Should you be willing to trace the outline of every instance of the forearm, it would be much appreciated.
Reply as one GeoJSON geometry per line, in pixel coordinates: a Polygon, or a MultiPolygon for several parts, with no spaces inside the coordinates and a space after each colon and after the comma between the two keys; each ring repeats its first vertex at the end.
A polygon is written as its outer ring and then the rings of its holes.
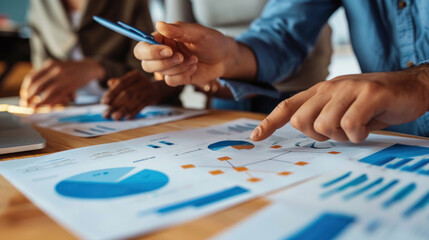
{"type": "Polygon", "coordinates": [[[89,59],[84,59],[83,62],[89,71],[89,76],[91,76],[91,79],[97,79],[101,80],[106,78],[106,71],[104,67],[96,60],[88,58],[89,59]]]}
{"type": "Polygon", "coordinates": [[[224,63],[224,74],[221,78],[239,80],[247,82],[251,82],[255,80],[257,75],[258,67],[256,57],[251,49],[247,46],[234,40],[233,38],[228,37],[228,42],[227,46],[229,50],[228,52],[229,54],[224,63]]]}
{"type": "MultiPolygon", "coordinates": [[[[415,66],[405,70],[403,71],[411,75],[416,80],[420,82],[425,86],[423,89],[418,89],[425,92],[422,93],[427,96],[427,99],[429,99],[429,63],[425,63],[417,66],[415,66]]],[[[429,101],[427,104],[427,111],[429,111],[429,101]]]]}

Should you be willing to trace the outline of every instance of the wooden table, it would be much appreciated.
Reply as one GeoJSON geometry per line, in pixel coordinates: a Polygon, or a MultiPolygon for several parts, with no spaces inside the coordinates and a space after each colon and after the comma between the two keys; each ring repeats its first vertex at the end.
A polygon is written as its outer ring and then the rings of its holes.
{"type": "MultiPolygon", "coordinates": [[[[154,126],[135,129],[107,135],[93,138],[81,138],[68,135],[47,129],[35,127],[47,141],[47,147],[41,150],[23,153],[0,155],[0,160],[8,160],[38,156],[76,148],[99,144],[115,142],[159,133],[203,127],[220,124],[240,118],[248,118],[262,120],[265,115],[259,114],[242,112],[222,111],[212,111],[207,115],[154,126]]],[[[0,176],[0,239],[76,239],[73,235],[55,222],[34,205],[8,182],[4,178],[0,176]]],[[[203,218],[159,231],[141,237],[141,239],[205,239],[212,236],[233,225],[268,205],[268,201],[262,198],[258,198],[248,202],[203,218]]]]}
{"type": "MultiPolygon", "coordinates": [[[[93,145],[120,141],[164,132],[175,131],[221,124],[233,120],[240,118],[248,118],[262,120],[265,115],[245,112],[219,111],[212,111],[207,115],[154,126],[135,129],[107,135],[93,138],[81,138],[68,135],[47,129],[35,127],[47,141],[47,148],[37,151],[4,155],[0,155],[0,160],[8,160],[39,156],[60,151],[93,145]]],[[[0,239],[76,239],[73,235],[55,222],[42,212],[1,176],[0,177],[0,239]]],[[[223,211],[186,223],[149,234],[141,237],[141,239],[206,239],[237,223],[268,205],[270,203],[263,198],[257,198],[253,200],[223,211]]],[[[375,133],[399,136],[411,136],[407,135],[379,131],[375,133]]]]}

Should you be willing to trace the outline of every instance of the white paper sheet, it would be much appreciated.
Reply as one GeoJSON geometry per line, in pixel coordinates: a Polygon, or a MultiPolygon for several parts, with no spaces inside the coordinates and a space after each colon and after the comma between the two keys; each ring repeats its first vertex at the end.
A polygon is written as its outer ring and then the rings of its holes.
{"type": "Polygon", "coordinates": [[[115,121],[111,119],[106,119],[101,116],[107,106],[103,105],[92,105],[90,106],[84,106],[68,108],[63,111],[41,114],[35,114],[23,119],[24,121],[32,123],[42,127],[47,128],[75,136],[84,137],[94,137],[126,130],[174,121],[199,115],[206,114],[207,110],[197,110],[169,107],[153,106],[149,106],[143,109],[134,119],[130,120],[115,121]]]}
{"type": "Polygon", "coordinates": [[[317,143],[310,140],[289,126],[282,128],[273,136],[262,142],[252,142],[248,136],[259,121],[243,119],[221,125],[208,128],[166,133],[115,143],[99,145],[66,151],[41,157],[0,162],[0,173],[5,177],[38,206],[53,218],[80,237],[90,239],[113,239],[133,236],[174,224],[182,223],[225,208],[333,169],[348,162],[344,159],[345,153],[332,152],[336,148],[356,154],[361,152],[361,148],[337,147],[335,142],[317,143]]]}
{"type": "MultiPolygon", "coordinates": [[[[334,239],[368,239],[398,239],[429,239],[429,193],[428,176],[414,172],[408,172],[404,170],[388,168],[379,168],[360,162],[348,165],[347,169],[335,171],[269,197],[275,203],[236,226],[216,237],[215,239],[317,239],[323,240],[334,239]]],[[[422,156],[429,154],[427,150],[422,156]]]]}

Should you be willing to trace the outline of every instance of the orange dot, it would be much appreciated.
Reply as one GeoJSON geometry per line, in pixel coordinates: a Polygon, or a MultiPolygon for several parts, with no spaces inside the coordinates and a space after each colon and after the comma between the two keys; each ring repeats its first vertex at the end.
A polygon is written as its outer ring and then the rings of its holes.
{"type": "Polygon", "coordinates": [[[236,149],[239,150],[245,149],[249,150],[254,148],[254,145],[233,145],[235,146],[231,146],[231,147],[236,149]]]}
{"type": "Polygon", "coordinates": [[[342,152],[332,151],[330,152],[327,153],[329,154],[340,154],[342,152]]]}
{"type": "Polygon", "coordinates": [[[217,175],[225,173],[224,172],[220,170],[216,170],[208,172],[213,175],[217,175]]]}
{"type": "Polygon", "coordinates": [[[219,159],[217,160],[224,161],[232,159],[231,158],[226,156],[224,157],[217,158],[219,159]]]}
{"type": "Polygon", "coordinates": [[[258,182],[262,180],[263,179],[257,178],[249,178],[251,179],[247,179],[247,181],[252,182],[258,182]]]}
{"type": "Polygon", "coordinates": [[[234,169],[238,172],[246,171],[249,170],[245,167],[234,167],[234,169]]]}
{"type": "Polygon", "coordinates": [[[273,145],[275,146],[271,146],[270,148],[277,149],[283,147],[279,145],[273,145]]]}
{"type": "Polygon", "coordinates": [[[194,168],[196,167],[192,164],[187,164],[189,165],[182,165],[181,167],[184,169],[194,168]]]}
{"type": "Polygon", "coordinates": [[[309,164],[308,162],[298,161],[300,162],[296,162],[295,165],[302,166],[309,164]]]}
{"type": "Polygon", "coordinates": [[[285,176],[292,174],[292,172],[290,172],[284,171],[286,172],[282,172],[278,173],[278,175],[285,176]]]}

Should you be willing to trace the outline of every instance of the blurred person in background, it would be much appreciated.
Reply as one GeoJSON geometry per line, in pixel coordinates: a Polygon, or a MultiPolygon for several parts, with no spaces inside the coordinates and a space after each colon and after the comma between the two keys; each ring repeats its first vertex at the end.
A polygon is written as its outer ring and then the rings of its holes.
{"type": "Polygon", "coordinates": [[[140,69],[140,63],[133,56],[133,48],[135,44],[132,40],[101,26],[91,18],[95,15],[114,21],[119,20],[148,32],[153,32],[153,27],[147,0],[124,1],[106,0],[102,1],[92,0],[38,0],[30,1],[29,22],[32,32],[30,41],[31,47],[31,54],[34,70],[26,76],[20,90],[20,102],[21,106],[38,107],[44,105],[68,104],[73,101],[78,104],[85,104],[98,102],[108,86],[110,90],[102,100],[110,106],[105,113],[105,117],[112,117],[118,120],[124,118],[132,118],[145,106],[149,104],[168,103],[173,102],[178,104],[178,96],[181,88],[175,88],[169,87],[164,83],[154,81],[150,74],[134,71],[126,75],[131,69],[140,69]]]}

